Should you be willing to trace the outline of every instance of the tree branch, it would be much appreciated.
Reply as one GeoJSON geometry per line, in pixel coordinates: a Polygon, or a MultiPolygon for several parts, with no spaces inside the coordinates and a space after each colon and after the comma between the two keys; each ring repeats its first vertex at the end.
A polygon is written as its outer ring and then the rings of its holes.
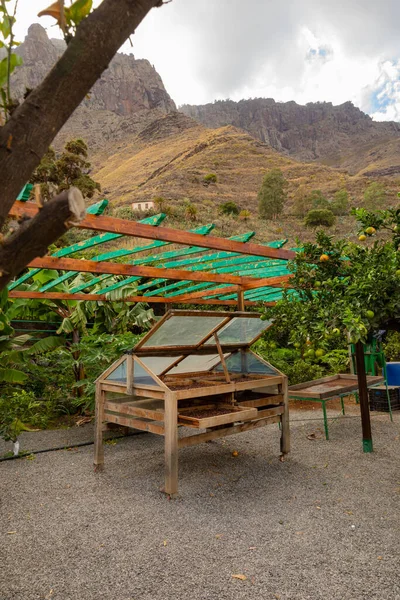
{"type": "MultiPolygon", "coordinates": [[[[160,4],[160,0],[103,0],[99,7],[78,25],[76,36],[72,39],[63,55],[40,85],[32,92],[13,114],[7,124],[0,128],[0,227],[2,226],[15,199],[46,151],[51,142],[106,68],[113,57],[125,40],[132,34],[151,8],[160,4]]],[[[51,242],[57,238],[53,234],[51,242]]]]}
{"type": "Polygon", "coordinates": [[[42,256],[47,253],[48,247],[52,242],[68,230],[73,224],[82,220],[85,215],[85,204],[81,192],[76,188],[64,191],[52,200],[46,203],[34,218],[23,221],[17,232],[6,239],[0,246],[0,290],[4,288],[11,279],[20,273],[31,260],[38,256],[42,256]]]}

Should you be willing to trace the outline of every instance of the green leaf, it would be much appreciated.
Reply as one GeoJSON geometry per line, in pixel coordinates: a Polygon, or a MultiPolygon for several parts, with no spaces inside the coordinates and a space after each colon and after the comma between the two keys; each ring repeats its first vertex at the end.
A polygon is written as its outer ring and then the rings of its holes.
{"type": "Polygon", "coordinates": [[[10,72],[12,73],[14,70],[16,66],[18,66],[22,65],[23,62],[22,57],[14,53],[12,53],[10,57],[10,72]]]}
{"type": "Polygon", "coordinates": [[[69,8],[69,17],[72,22],[77,26],[84,18],[88,16],[92,7],[92,0],[76,0],[69,8]]]}
{"type": "Polygon", "coordinates": [[[7,81],[8,65],[7,58],[5,58],[0,61],[0,87],[4,86],[5,85],[7,81]]]}
{"type": "Polygon", "coordinates": [[[0,368],[0,382],[10,383],[15,384],[22,384],[28,379],[28,375],[19,370],[8,368],[10,369],[0,368]]]}
{"type": "Polygon", "coordinates": [[[29,349],[29,354],[38,354],[48,352],[53,350],[65,344],[65,340],[57,336],[49,336],[39,340],[29,349]]]}

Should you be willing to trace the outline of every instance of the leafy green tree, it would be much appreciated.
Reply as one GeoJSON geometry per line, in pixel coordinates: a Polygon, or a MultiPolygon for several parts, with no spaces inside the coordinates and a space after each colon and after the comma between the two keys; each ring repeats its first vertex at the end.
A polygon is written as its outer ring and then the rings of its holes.
{"type": "Polygon", "coordinates": [[[240,209],[235,202],[231,201],[230,201],[223,203],[220,207],[220,213],[226,215],[231,216],[235,216],[239,215],[240,209]]]}
{"type": "Polygon", "coordinates": [[[376,182],[371,182],[367,187],[364,192],[364,208],[371,211],[376,210],[383,208],[385,203],[386,193],[384,186],[380,183],[376,182]]]}
{"type": "Polygon", "coordinates": [[[334,224],[335,220],[335,216],[331,210],[327,209],[315,209],[309,211],[306,216],[305,221],[305,225],[309,227],[322,226],[330,227],[334,224]]]}
{"type": "Polygon", "coordinates": [[[282,213],[287,196],[286,189],[288,184],[280,169],[272,169],[264,176],[262,184],[258,194],[259,214],[262,219],[275,219],[278,215],[282,213]]]}
{"type": "Polygon", "coordinates": [[[50,148],[32,175],[30,182],[41,184],[41,193],[43,198],[47,200],[53,195],[74,186],[81,190],[83,196],[87,198],[92,198],[97,191],[101,192],[101,186],[91,178],[89,174],[91,165],[87,159],[88,153],[88,147],[82,139],[76,139],[66,143],[64,150],[58,158],[54,149],[50,148]]]}
{"type": "Polygon", "coordinates": [[[338,215],[338,216],[347,214],[349,210],[349,195],[347,189],[341,189],[336,192],[332,201],[330,205],[330,209],[334,215],[338,215]]]}
{"type": "Polygon", "coordinates": [[[293,214],[299,217],[304,217],[311,208],[311,203],[309,199],[308,189],[303,185],[300,185],[295,192],[292,210],[293,214]]]}
{"type": "MultiPolygon", "coordinates": [[[[354,213],[363,231],[372,228],[377,232],[384,230],[392,232],[391,238],[379,239],[371,246],[357,244],[344,240],[335,241],[323,232],[317,232],[315,243],[305,243],[303,249],[289,265],[293,275],[292,281],[293,289],[285,293],[283,298],[276,306],[266,310],[266,317],[274,319],[288,332],[289,342],[297,348],[309,348],[306,353],[326,350],[332,338],[345,335],[355,344],[359,364],[364,365],[363,343],[379,329],[388,329],[400,320],[400,256],[398,250],[400,243],[400,210],[381,211],[372,213],[359,208],[354,213]]],[[[372,451],[368,406],[368,398],[360,393],[360,401],[362,396],[363,433],[364,451],[372,451]]],[[[359,373],[359,388],[367,389],[365,375],[359,373]]]]}

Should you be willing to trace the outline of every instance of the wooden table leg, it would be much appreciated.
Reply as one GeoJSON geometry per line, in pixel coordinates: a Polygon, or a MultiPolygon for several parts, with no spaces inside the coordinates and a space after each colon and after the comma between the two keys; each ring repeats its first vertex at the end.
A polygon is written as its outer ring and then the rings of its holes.
{"type": "Polygon", "coordinates": [[[176,496],[178,492],[178,433],[177,420],[178,416],[177,405],[177,401],[171,394],[166,394],[165,399],[164,428],[165,426],[165,492],[172,497],[176,496]]]}
{"type": "Polygon", "coordinates": [[[103,435],[104,408],[105,398],[105,392],[101,388],[101,384],[97,383],[96,386],[95,409],[95,421],[94,444],[94,466],[96,472],[104,470],[104,458],[103,435]]]}
{"type": "Polygon", "coordinates": [[[290,452],[290,440],[289,417],[288,394],[288,381],[285,376],[283,383],[279,385],[280,391],[283,395],[284,403],[284,412],[281,417],[282,421],[281,434],[281,441],[280,443],[282,456],[290,452]]]}

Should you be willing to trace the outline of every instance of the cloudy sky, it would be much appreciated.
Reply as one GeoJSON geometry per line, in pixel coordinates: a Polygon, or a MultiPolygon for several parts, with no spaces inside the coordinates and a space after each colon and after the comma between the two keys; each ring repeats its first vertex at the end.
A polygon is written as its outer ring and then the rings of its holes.
{"type": "MultiPolygon", "coordinates": [[[[199,104],[227,98],[235,100],[252,97],[271,97],[278,101],[294,100],[301,104],[317,101],[328,101],[339,104],[349,100],[377,120],[400,120],[400,4],[399,0],[232,0],[174,0],[169,4],[153,10],[140,26],[133,37],[134,48],[127,43],[122,50],[139,58],[148,58],[161,75],[167,90],[178,105],[186,103],[199,104]]],[[[39,21],[47,29],[50,37],[60,37],[50,18],[37,18],[36,13],[50,4],[51,0],[19,0],[18,21],[18,35],[22,40],[30,23],[39,21]]]]}

